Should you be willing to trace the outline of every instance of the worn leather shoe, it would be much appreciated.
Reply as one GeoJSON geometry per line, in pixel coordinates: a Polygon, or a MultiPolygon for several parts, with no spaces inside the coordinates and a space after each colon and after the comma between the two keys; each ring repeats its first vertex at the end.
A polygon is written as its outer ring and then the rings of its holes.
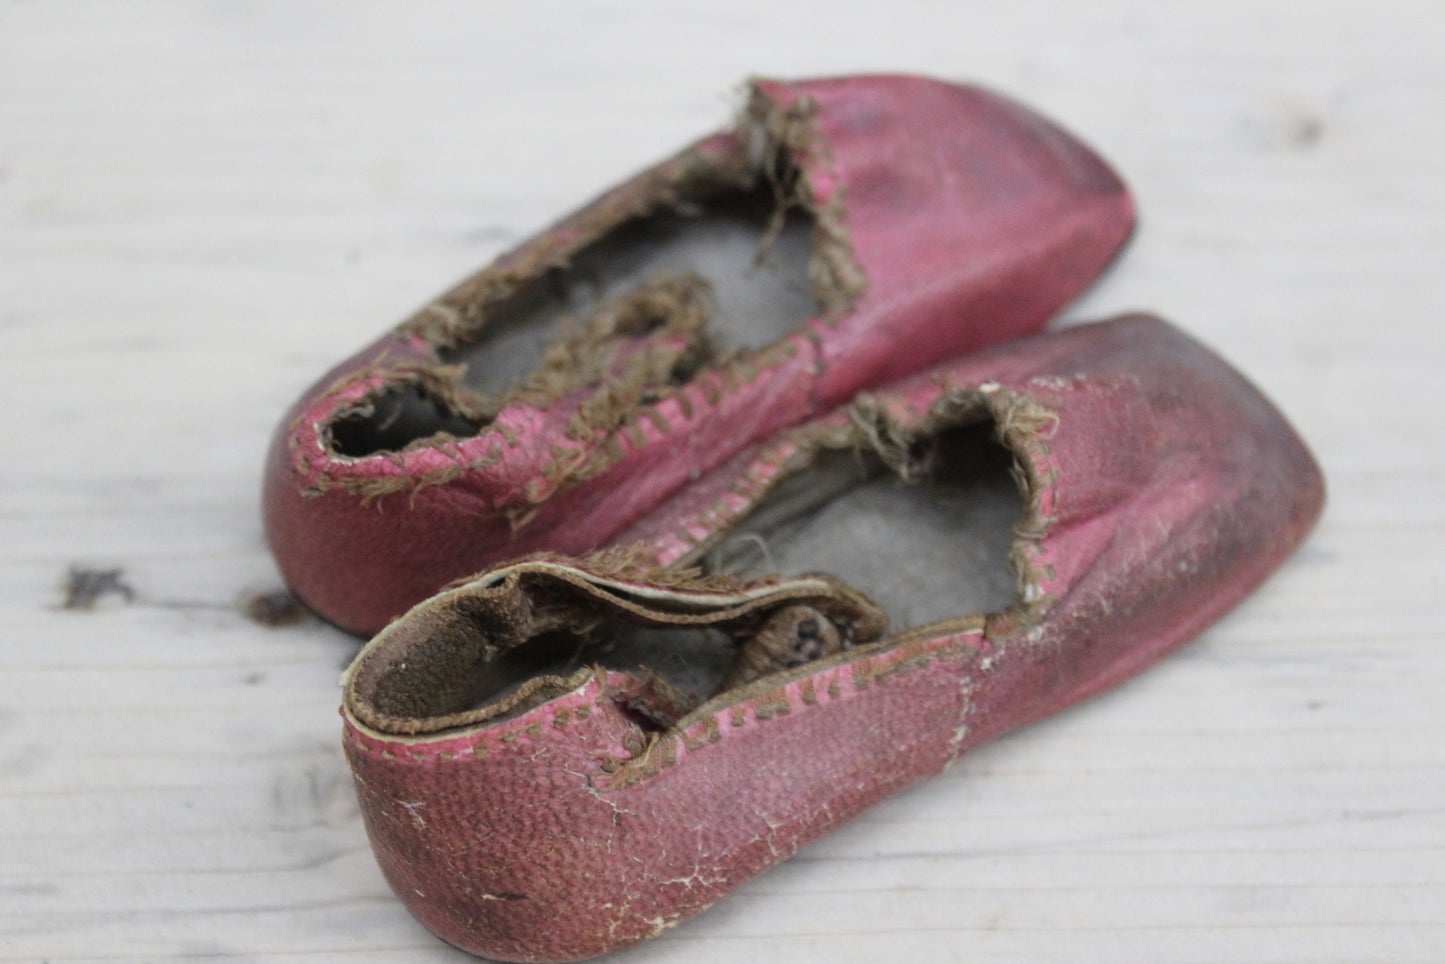
{"type": "Polygon", "coordinates": [[[914,77],[886,76],[788,82],[755,81],[736,128],[708,137],[598,198],[472,276],[315,383],[285,417],[272,444],[265,484],[266,532],[283,574],[303,601],[341,627],[369,634],[455,577],[539,549],[581,554],[607,543],[685,485],[758,440],[843,403],[857,392],[1038,327],[1096,277],[1130,234],[1133,204],[1120,180],[1089,149],[1037,114],[987,91],[914,77]]]}
{"type": "Polygon", "coordinates": [[[507,564],[459,583],[411,610],[367,645],[345,676],[344,740],[373,848],[390,885],[419,920],[451,944],[491,959],[572,961],[657,935],[879,800],[946,767],[961,752],[1121,681],[1200,632],[1255,588],[1302,540],[1323,506],[1320,471],[1293,429],[1259,392],[1211,352],[1155,318],[1132,317],[1021,340],[860,397],[844,409],[755,445],[663,504],[631,531],[638,544],[573,560],[548,555],[507,564]],[[796,547],[828,575],[742,577],[725,571],[757,557],[776,563],[796,547]],[[968,580],[975,531],[982,534],[984,568],[1012,561],[1014,580],[968,580]],[[691,559],[707,572],[676,569],[691,559]]]}

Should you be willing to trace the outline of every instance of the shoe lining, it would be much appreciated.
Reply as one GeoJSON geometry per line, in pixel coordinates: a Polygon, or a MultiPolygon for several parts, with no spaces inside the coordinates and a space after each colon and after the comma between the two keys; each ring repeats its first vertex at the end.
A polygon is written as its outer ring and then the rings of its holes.
{"type": "Polygon", "coordinates": [[[1023,515],[1023,499],[1010,474],[1012,455],[994,439],[992,421],[948,429],[934,438],[929,451],[917,454],[931,466],[925,477],[913,485],[893,474],[872,452],[822,450],[809,470],[785,480],[707,556],[707,569],[741,574],[825,572],[865,593],[889,613],[892,632],[963,615],[1001,611],[1017,601],[1017,584],[1010,562],[1014,528],[1023,515]]]}
{"type": "Polygon", "coordinates": [[[710,285],[714,306],[707,333],[719,354],[766,346],[796,329],[821,311],[808,276],[814,220],[801,206],[788,207],[779,230],[772,226],[777,206],[771,185],[762,181],[751,189],[731,189],[705,201],[684,203],[660,213],[626,222],[580,253],[567,266],[550,269],[510,300],[505,310],[491,317],[483,339],[450,352],[445,360],[466,363],[465,383],[492,392],[538,368],[547,345],[560,335],[563,319],[586,320],[602,305],[645,283],[668,276],[697,275],[710,285]]]}

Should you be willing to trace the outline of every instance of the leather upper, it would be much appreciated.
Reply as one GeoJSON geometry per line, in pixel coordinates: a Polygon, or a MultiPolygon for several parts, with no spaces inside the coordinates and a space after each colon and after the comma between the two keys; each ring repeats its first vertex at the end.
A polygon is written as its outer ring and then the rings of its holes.
{"type": "Polygon", "coordinates": [[[457,947],[502,960],[553,961],[583,958],[645,939],[707,907],[735,887],[877,801],[938,771],[964,750],[1118,682],[1199,633],[1257,586],[1304,538],[1324,504],[1321,473],[1299,438],[1270,402],[1218,357],[1158,319],[1136,316],[1016,341],[866,394],[835,413],[760,443],[661,505],[627,535],[643,540],[620,572],[611,556],[523,564],[540,582],[497,603],[515,568],[481,575],[412,610],[363,650],[347,679],[345,742],[377,859],[397,894],[423,923],[457,947]],[[491,716],[439,719],[430,707],[436,681],[475,679],[508,634],[526,636],[539,613],[555,611],[558,582],[588,587],[587,612],[623,619],[709,619],[746,629],[756,609],[853,593],[824,580],[777,577],[722,588],[646,567],[686,559],[741,518],[786,474],[805,470],[809,448],[883,437],[899,442],[897,453],[953,424],[988,418],[1018,462],[1027,507],[1014,544],[1022,591],[1015,607],[897,632],[719,694],[698,706],[675,706],[645,673],[582,670],[491,716]]]}

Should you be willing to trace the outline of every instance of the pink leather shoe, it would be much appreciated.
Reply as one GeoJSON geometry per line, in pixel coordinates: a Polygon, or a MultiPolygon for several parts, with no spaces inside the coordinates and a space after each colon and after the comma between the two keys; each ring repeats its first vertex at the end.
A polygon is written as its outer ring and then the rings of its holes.
{"type": "Polygon", "coordinates": [[[971,350],[1033,331],[1097,277],[1132,230],[1133,204],[1120,180],[1082,144],[1030,111],[988,92],[919,78],[892,76],[756,83],[736,129],[710,136],[593,201],[468,279],[321,379],[285,417],[273,443],[265,485],[266,534],[287,580],[305,603],[345,629],[370,633],[453,578],[533,550],[586,553],[650,513],[657,503],[757,440],[830,410],[858,392],[971,350]]]}
{"type": "Polygon", "coordinates": [[[457,947],[498,960],[557,961],[586,958],[660,933],[872,804],[940,770],[963,751],[1117,683],[1196,635],[1256,587],[1303,539],[1323,506],[1322,478],[1307,449],[1272,405],[1220,359],[1158,319],[1133,317],[1021,340],[860,398],[845,409],[757,445],[679,494],[633,531],[646,542],[574,561],[548,556],[508,564],[458,584],[408,612],[365,647],[345,677],[345,743],[375,854],[396,893],[425,925],[457,947]],[[741,578],[649,569],[650,565],[764,552],[776,561],[797,546],[822,569],[867,574],[869,599],[833,576],[741,578]],[[966,593],[970,526],[984,533],[984,554],[1019,513],[1011,548],[1017,590],[984,583],[966,593]],[[995,476],[1016,463],[1013,504],[995,476]],[[884,611],[911,624],[888,632],[884,611]]]}

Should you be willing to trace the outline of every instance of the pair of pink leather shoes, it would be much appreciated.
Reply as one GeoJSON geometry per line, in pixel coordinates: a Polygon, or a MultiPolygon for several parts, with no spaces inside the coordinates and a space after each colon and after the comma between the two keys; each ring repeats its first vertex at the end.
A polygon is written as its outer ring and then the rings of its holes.
{"type": "Polygon", "coordinates": [[[1160,320],[1137,316],[1027,338],[1105,268],[1132,229],[1132,203],[1117,177],[1081,143],[1022,107],[975,89],[900,76],[755,83],[739,123],[616,188],[475,275],[324,378],[297,405],[277,434],[266,481],[267,534],[292,588],[321,614],[350,630],[376,633],[345,677],[345,743],[377,859],[398,896],[437,935],[473,953],[506,960],[572,961],[644,939],[691,915],[866,807],[945,766],[962,751],[1118,682],[1198,633],[1261,582],[1303,538],[1322,507],[1322,479],[1308,451],[1272,405],[1221,360],[1160,320]]]}

